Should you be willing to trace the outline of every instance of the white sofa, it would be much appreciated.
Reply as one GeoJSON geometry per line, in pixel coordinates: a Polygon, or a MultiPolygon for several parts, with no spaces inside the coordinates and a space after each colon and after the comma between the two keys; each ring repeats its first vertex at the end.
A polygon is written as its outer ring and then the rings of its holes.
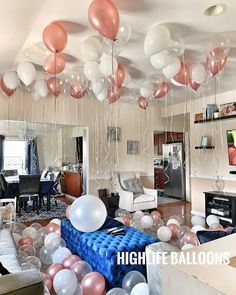
{"type": "Polygon", "coordinates": [[[112,182],[113,190],[119,193],[120,198],[119,203],[119,207],[126,210],[130,212],[133,212],[139,210],[144,210],[153,209],[157,208],[157,190],[153,189],[149,189],[144,187],[143,186],[144,194],[136,194],[132,192],[125,190],[124,191],[125,186],[124,181],[125,180],[136,177],[136,178],[140,178],[140,173],[138,172],[114,172],[112,175],[112,182]]]}

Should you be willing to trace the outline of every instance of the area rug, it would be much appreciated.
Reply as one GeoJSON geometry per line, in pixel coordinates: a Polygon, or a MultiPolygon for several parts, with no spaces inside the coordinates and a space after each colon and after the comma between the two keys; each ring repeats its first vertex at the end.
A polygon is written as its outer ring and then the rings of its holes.
{"type": "Polygon", "coordinates": [[[158,196],[158,205],[166,204],[170,203],[174,203],[182,201],[183,200],[168,197],[164,197],[158,196]]]}
{"type": "Polygon", "coordinates": [[[19,222],[26,222],[36,220],[49,220],[55,218],[62,218],[66,216],[65,214],[67,206],[69,206],[67,204],[59,200],[57,200],[58,207],[57,205],[57,208],[54,202],[52,202],[51,206],[51,210],[47,212],[46,207],[46,205],[42,205],[42,209],[39,210],[39,216],[35,211],[34,212],[30,206],[28,206],[26,211],[25,212],[22,208],[21,213],[21,214],[20,218],[17,214],[16,219],[16,221],[19,222]]]}

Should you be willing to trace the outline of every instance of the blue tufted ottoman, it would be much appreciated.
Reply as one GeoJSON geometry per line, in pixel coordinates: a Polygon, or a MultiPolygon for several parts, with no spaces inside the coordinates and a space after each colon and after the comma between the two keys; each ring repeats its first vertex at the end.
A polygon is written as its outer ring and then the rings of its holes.
{"type": "Polygon", "coordinates": [[[150,244],[157,242],[157,239],[145,233],[130,227],[124,227],[125,235],[114,236],[107,234],[107,229],[117,226],[122,226],[123,224],[109,217],[108,217],[105,223],[101,229],[95,232],[89,233],[83,233],[75,229],[72,225],[69,220],[63,220],[61,226],[62,237],[66,242],[67,247],[74,253],[78,255],[92,266],[93,270],[102,273],[106,279],[107,283],[107,290],[116,287],[121,287],[123,278],[128,271],[136,270],[141,272],[146,276],[146,270],[145,265],[133,265],[129,264],[123,265],[117,265],[117,256],[118,252],[145,252],[145,247],[150,244]]]}

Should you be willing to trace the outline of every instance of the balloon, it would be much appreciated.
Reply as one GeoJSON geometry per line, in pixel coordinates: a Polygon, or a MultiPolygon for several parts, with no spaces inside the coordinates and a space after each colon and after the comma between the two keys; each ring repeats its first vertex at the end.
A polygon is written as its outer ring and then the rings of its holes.
{"type": "Polygon", "coordinates": [[[72,288],[71,285],[64,285],[58,290],[57,295],[69,295],[67,294],[74,295],[83,295],[83,291],[81,286],[79,283],[76,287],[75,291],[74,289],[74,285],[72,288]]]}
{"type": "Polygon", "coordinates": [[[77,279],[75,274],[71,270],[67,269],[63,269],[56,273],[56,274],[53,280],[53,287],[56,293],[64,286],[67,285],[71,286],[70,287],[69,291],[70,290],[68,294],[73,294],[77,287],[77,279]]]}
{"type": "Polygon", "coordinates": [[[180,71],[173,77],[173,81],[174,80],[179,83],[183,85],[188,85],[190,81],[190,72],[189,65],[185,63],[181,62],[181,66],[180,71]]]}
{"type": "Polygon", "coordinates": [[[98,230],[104,223],[106,219],[107,213],[106,208],[103,202],[97,197],[90,195],[85,195],[75,200],[71,206],[70,215],[70,221],[75,228],[80,231],[85,232],[92,232],[98,230]]]}
{"type": "Polygon", "coordinates": [[[103,295],[105,290],[105,280],[103,276],[100,273],[96,272],[92,272],[87,274],[82,278],[81,284],[83,291],[83,295],[103,295]]]}
{"type": "Polygon", "coordinates": [[[19,240],[19,246],[27,245],[31,245],[34,246],[34,240],[30,237],[27,236],[22,238],[19,240]]]}
{"type": "Polygon", "coordinates": [[[23,263],[29,263],[35,266],[36,269],[40,270],[41,268],[41,262],[39,258],[34,256],[26,256],[28,257],[24,258],[23,263]]]}
{"type": "Polygon", "coordinates": [[[168,226],[170,224],[175,224],[179,227],[180,227],[180,223],[179,220],[178,220],[174,218],[170,218],[167,222],[166,226],[167,225],[168,226]]]}
{"type": "Polygon", "coordinates": [[[103,36],[112,40],[116,38],[118,32],[119,26],[119,13],[116,6],[115,5],[111,0],[93,0],[90,5],[88,11],[88,16],[91,26],[103,36]]]}
{"type": "Polygon", "coordinates": [[[192,65],[191,65],[190,69],[191,73],[191,77],[192,81],[193,81],[200,84],[204,82],[206,77],[206,72],[205,67],[201,64],[194,64],[192,65]]]}
{"type": "Polygon", "coordinates": [[[49,243],[50,244],[51,241],[56,238],[60,237],[57,233],[53,232],[52,232],[48,234],[47,235],[44,240],[44,244],[46,247],[49,243]]]}
{"type": "Polygon", "coordinates": [[[185,234],[186,233],[191,231],[190,227],[186,226],[183,226],[179,227],[179,229],[177,235],[178,239],[181,240],[181,239],[185,234]]]}
{"type": "Polygon", "coordinates": [[[60,247],[62,248],[58,248],[52,255],[52,262],[55,263],[62,263],[62,261],[66,258],[71,255],[71,251],[68,248],[64,247],[60,247]]]}
{"type": "Polygon", "coordinates": [[[52,251],[49,246],[43,246],[40,250],[39,255],[39,259],[40,257],[41,262],[47,265],[53,264],[52,263],[52,251]]]}
{"type": "Polygon", "coordinates": [[[18,251],[18,255],[20,263],[23,263],[24,258],[25,258],[29,255],[23,251],[19,250],[18,251]]]}
{"type": "Polygon", "coordinates": [[[67,269],[71,269],[71,267],[75,262],[80,261],[81,261],[81,258],[79,256],[75,255],[71,255],[67,257],[62,261],[62,263],[63,267],[67,269]]]}
{"type": "Polygon", "coordinates": [[[146,279],[143,274],[137,271],[130,271],[130,272],[126,274],[122,282],[122,289],[124,289],[129,295],[132,290],[134,286],[140,283],[146,283],[146,279]]]}
{"type": "Polygon", "coordinates": [[[65,66],[65,61],[63,55],[60,53],[55,53],[50,55],[45,59],[43,67],[44,71],[45,71],[50,74],[58,74],[62,72],[64,70],[65,66]]]}
{"type": "Polygon", "coordinates": [[[92,268],[89,263],[88,263],[85,261],[79,260],[81,261],[78,261],[72,264],[73,265],[69,268],[76,274],[78,282],[81,282],[84,276],[89,273],[92,272],[92,268]]]}
{"type": "Polygon", "coordinates": [[[100,78],[100,71],[99,64],[97,62],[93,61],[89,61],[85,63],[84,68],[84,73],[87,79],[92,82],[97,82],[100,78]]]}
{"type": "Polygon", "coordinates": [[[195,215],[196,216],[192,216],[191,221],[191,222],[193,226],[198,225],[205,226],[205,219],[203,217],[195,215]]]}
{"type": "Polygon", "coordinates": [[[224,67],[227,61],[227,56],[223,58],[222,59],[222,60],[216,62],[211,58],[208,55],[207,60],[207,65],[210,73],[214,76],[218,74],[220,74],[224,67]]]}
{"type": "Polygon", "coordinates": [[[36,76],[36,72],[35,68],[32,63],[28,62],[22,62],[18,64],[17,69],[17,73],[21,81],[27,86],[28,86],[35,80],[36,76]]]}
{"type": "Polygon", "coordinates": [[[189,83],[189,87],[195,91],[196,92],[201,86],[201,84],[195,82],[190,80],[189,83]]]}
{"type": "Polygon", "coordinates": [[[38,231],[33,227],[29,227],[25,228],[22,232],[22,237],[26,237],[28,236],[32,238],[33,239],[37,239],[39,235],[38,231]]]}
{"type": "Polygon", "coordinates": [[[165,26],[161,25],[156,25],[150,29],[147,34],[145,38],[144,45],[144,50],[145,54],[150,56],[162,51],[168,47],[170,40],[170,33],[168,29],[165,26]]]}
{"type": "Polygon", "coordinates": [[[190,244],[184,244],[181,248],[182,251],[187,250],[188,250],[194,247],[194,245],[190,244]]]}
{"type": "Polygon", "coordinates": [[[116,39],[121,40],[121,42],[125,45],[127,44],[130,39],[132,34],[132,30],[131,25],[127,22],[123,20],[121,20],[118,32],[117,37],[116,39]]]}
{"type": "Polygon", "coordinates": [[[208,226],[211,226],[213,224],[220,224],[220,221],[218,217],[214,215],[211,215],[207,216],[206,222],[208,226]]]}
{"type": "Polygon", "coordinates": [[[217,34],[211,39],[207,47],[207,56],[208,56],[215,62],[219,62],[226,57],[227,57],[230,49],[230,41],[221,34],[217,34]]]}
{"type": "Polygon", "coordinates": [[[125,78],[123,83],[123,87],[124,86],[128,87],[130,84],[132,79],[131,78],[130,74],[126,71],[125,74],[125,78]]]}
{"type": "Polygon", "coordinates": [[[180,248],[181,248],[186,244],[190,244],[194,245],[194,246],[199,244],[197,237],[195,233],[190,231],[190,232],[185,233],[185,235],[181,238],[180,243],[180,248]]]}
{"type": "Polygon", "coordinates": [[[141,231],[143,230],[142,226],[141,225],[140,219],[135,219],[137,220],[132,220],[130,226],[141,231]]]}
{"type": "Polygon", "coordinates": [[[171,237],[172,237],[172,233],[169,227],[167,226],[163,226],[159,228],[157,232],[157,236],[162,242],[166,242],[170,241],[171,237]]]}
{"type": "Polygon", "coordinates": [[[53,253],[55,250],[61,247],[66,247],[66,243],[64,239],[60,238],[60,236],[57,237],[52,239],[48,245],[47,245],[49,250],[53,253]]]}
{"type": "Polygon", "coordinates": [[[17,246],[18,246],[19,240],[21,239],[21,235],[16,233],[12,233],[14,240],[17,246]]]}
{"type": "Polygon", "coordinates": [[[29,256],[36,256],[36,250],[34,246],[30,245],[24,245],[20,247],[19,250],[19,251],[23,251],[24,252],[29,256]]]}
{"type": "Polygon", "coordinates": [[[36,269],[35,266],[29,263],[22,263],[21,266],[22,270],[36,269]]]}
{"type": "Polygon", "coordinates": [[[41,80],[36,80],[34,84],[34,89],[37,94],[41,97],[45,97],[44,98],[48,95],[49,91],[47,87],[47,84],[45,80],[43,79],[39,79],[41,80]]]}
{"type": "Polygon", "coordinates": [[[50,223],[53,223],[58,225],[61,226],[61,220],[59,218],[55,218],[51,220],[50,223]]]}
{"type": "Polygon", "coordinates": [[[170,64],[171,60],[171,56],[169,52],[166,50],[164,50],[150,57],[150,61],[153,67],[157,69],[162,69],[170,64]]]}
{"type": "Polygon", "coordinates": [[[206,228],[204,226],[200,225],[194,225],[191,230],[192,232],[197,233],[199,231],[206,230],[206,228]]]}
{"type": "Polygon", "coordinates": [[[172,239],[176,239],[177,238],[177,234],[178,232],[179,226],[173,223],[170,223],[168,226],[172,233],[171,239],[172,237],[172,239]]]}
{"type": "Polygon", "coordinates": [[[100,69],[101,73],[105,76],[109,76],[115,74],[118,69],[118,64],[116,58],[113,57],[109,55],[105,54],[104,53],[101,59],[100,65],[100,69]]]}
{"type": "Polygon", "coordinates": [[[58,97],[59,96],[61,91],[61,87],[60,85],[61,79],[59,78],[52,77],[47,80],[47,85],[49,92],[55,96],[56,97],[58,97]]]}
{"type": "Polygon", "coordinates": [[[157,231],[160,227],[165,225],[164,221],[160,218],[156,219],[154,219],[153,224],[151,228],[152,231],[157,232],[157,231]]]}
{"type": "Polygon", "coordinates": [[[179,227],[182,223],[182,218],[180,216],[176,215],[173,215],[169,217],[169,220],[174,220],[170,223],[174,223],[178,225],[179,227]],[[175,222],[176,221],[178,222],[175,222]]]}
{"type": "Polygon", "coordinates": [[[121,66],[119,63],[118,68],[115,74],[111,77],[111,81],[119,88],[121,88],[124,80],[125,78],[125,71],[122,65],[121,66]]]}
{"type": "Polygon", "coordinates": [[[168,51],[175,54],[175,55],[179,56],[183,55],[183,54],[185,50],[185,43],[184,39],[180,36],[176,34],[171,34],[171,40],[168,47],[168,51]]]}
{"type": "Polygon", "coordinates": [[[12,90],[12,89],[7,88],[3,81],[3,79],[1,79],[1,88],[4,93],[9,97],[13,95],[15,93],[16,89],[12,90]]]}
{"type": "Polygon", "coordinates": [[[112,86],[111,89],[108,89],[107,96],[107,97],[109,104],[113,103],[119,99],[121,95],[121,88],[115,87],[117,86],[112,86]]]}
{"type": "Polygon", "coordinates": [[[130,294],[131,295],[149,295],[149,287],[147,283],[138,283],[140,284],[135,285],[130,294]]]}
{"type": "MultiPolygon", "coordinates": [[[[219,230],[223,231],[222,230],[224,231],[224,229],[222,225],[218,223],[214,223],[210,225],[212,226],[209,227],[209,230],[213,230],[214,231],[219,230]]],[[[204,228],[203,230],[205,230],[204,228]]]]}
{"type": "Polygon", "coordinates": [[[81,47],[81,52],[83,56],[86,61],[96,61],[100,59],[103,53],[103,46],[99,39],[93,37],[89,37],[82,42],[81,47]]]}
{"type": "Polygon", "coordinates": [[[8,89],[15,90],[20,84],[20,80],[16,72],[8,72],[4,73],[3,77],[3,81],[5,85],[8,89]]]}
{"type": "Polygon", "coordinates": [[[46,227],[42,227],[41,230],[40,228],[38,232],[44,242],[45,236],[46,238],[47,232],[46,227]]]}
{"type": "Polygon", "coordinates": [[[47,273],[41,272],[43,278],[44,286],[46,286],[48,289],[50,293],[52,290],[52,281],[47,273]]]}
{"type": "Polygon", "coordinates": [[[55,52],[61,52],[65,47],[67,43],[67,34],[63,27],[58,24],[54,23],[52,23],[45,27],[45,28],[42,35],[43,41],[46,46],[50,51],[55,52]]]}
{"type": "Polygon", "coordinates": [[[42,225],[38,223],[33,223],[29,226],[35,228],[37,231],[42,228],[42,225]]]}
{"type": "Polygon", "coordinates": [[[106,38],[103,38],[103,52],[108,55],[111,56],[115,56],[119,55],[123,48],[123,44],[122,40],[116,38],[115,40],[111,40],[106,38]]]}
{"type": "Polygon", "coordinates": [[[175,56],[170,56],[170,61],[169,65],[164,68],[163,69],[162,71],[166,78],[171,79],[177,74],[178,74],[181,68],[181,64],[179,58],[175,56]]]}
{"type": "Polygon", "coordinates": [[[141,222],[141,226],[145,229],[147,229],[151,228],[153,224],[153,220],[151,216],[144,215],[141,219],[140,222],[141,222]]]}
{"type": "Polygon", "coordinates": [[[56,263],[51,265],[50,265],[47,270],[48,271],[46,271],[51,280],[53,281],[53,280],[55,276],[60,270],[64,269],[62,264],[58,263],[56,263]]]}
{"type": "Polygon", "coordinates": [[[57,224],[50,222],[52,223],[49,223],[46,227],[48,233],[56,232],[54,233],[59,234],[60,234],[61,230],[61,227],[57,224]]]}
{"type": "Polygon", "coordinates": [[[70,216],[69,218],[70,214],[71,205],[69,205],[66,209],[66,216],[69,220],[70,216]]]}
{"type": "Polygon", "coordinates": [[[168,82],[161,82],[157,84],[154,91],[154,99],[158,99],[166,96],[168,93],[171,87],[171,84],[168,82]]]}
{"type": "Polygon", "coordinates": [[[129,216],[124,216],[123,219],[123,223],[125,226],[129,226],[131,222],[131,217],[129,216]]]}
{"type": "Polygon", "coordinates": [[[140,210],[136,211],[133,215],[133,220],[139,219],[143,218],[141,217],[144,216],[144,213],[141,211],[140,210]]]}
{"type": "Polygon", "coordinates": [[[146,98],[142,96],[139,97],[137,102],[140,108],[146,110],[147,106],[148,106],[148,102],[146,98]]]}
{"type": "Polygon", "coordinates": [[[85,93],[85,91],[82,91],[77,88],[77,86],[71,86],[70,89],[71,95],[73,98],[80,99],[84,97],[85,93]]]}
{"type": "Polygon", "coordinates": [[[95,95],[97,95],[102,92],[105,88],[105,86],[106,82],[104,78],[102,78],[96,82],[91,84],[92,91],[93,91],[95,95]]]}
{"type": "Polygon", "coordinates": [[[72,67],[68,74],[69,78],[68,80],[71,85],[78,91],[84,91],[87,89],[88,85],[88,81],[83,71],[83,68],[76,66],[74,67],[72,67]]]}
{"type": "Polygon", "coordinates": [[[146,97],[151,97],[153,95],[154,87],[153,83],[147,82],[149,81],[145,81],[141,84],[140,88],[140,92],[141,96],[146,97]]]}
{"type": "Polygon", "coordinates": [[[128,295],[128,293],[126,291],[121,288],[114,288],[112,289],[105,294],[107,295],[128,295]]]}

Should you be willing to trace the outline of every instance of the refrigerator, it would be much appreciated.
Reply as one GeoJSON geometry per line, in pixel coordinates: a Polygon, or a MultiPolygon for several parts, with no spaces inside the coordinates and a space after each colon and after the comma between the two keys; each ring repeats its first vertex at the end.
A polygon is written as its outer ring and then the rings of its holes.
{"type": "Polygon", "coordinates": [[[164,185],[164,195],[168,197],[173,197],[179,199],[185,200],[186,196],[185,170],[185,159],[184,154],[183,143],[172,143],[168,144],[163,144],[163,151],[164,185]]]}

